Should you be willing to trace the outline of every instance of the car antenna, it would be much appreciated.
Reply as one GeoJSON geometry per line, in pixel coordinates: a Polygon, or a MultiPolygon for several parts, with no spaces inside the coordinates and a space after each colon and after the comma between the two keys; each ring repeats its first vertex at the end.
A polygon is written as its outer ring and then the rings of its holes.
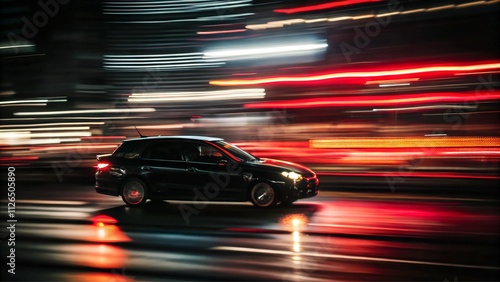
{"type": "Polygon", "coordinates": [[[143,136],[137,128],[135,125],[134,127],[140,136],[142,138],[147,136],[143,136]]]}

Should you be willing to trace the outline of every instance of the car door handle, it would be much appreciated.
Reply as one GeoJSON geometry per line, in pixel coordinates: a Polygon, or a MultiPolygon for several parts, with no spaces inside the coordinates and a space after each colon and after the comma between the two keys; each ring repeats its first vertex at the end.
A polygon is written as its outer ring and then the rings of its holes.
{"type": "Polygon", "coordinates": [[[141,165],[140,170],[145,171],[150,171],[151,170],[150,167],[146,166],[142,166],[141,165]]]}
{"type": "Polygon", "coordinates": [[[186,171],[191,172],[196,172],[199,170],[195,169],[197,168],[191,167],[187,169],[186,170],[186,171]]]}

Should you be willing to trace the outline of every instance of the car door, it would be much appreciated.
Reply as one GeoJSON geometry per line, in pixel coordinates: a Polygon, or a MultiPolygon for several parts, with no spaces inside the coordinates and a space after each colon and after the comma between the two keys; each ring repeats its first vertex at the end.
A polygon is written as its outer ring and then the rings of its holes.
{"type": "Polygon", "coordinates": [[[244,190],[244,183],[241,172],[235,165],[234,161],[224,155],[221,151],[207,143],[203,142],[188,141],[190,142],[184,142],[181,146],[184,158],[186,162],[189,175],[187,179],[192,188],[197,200],[216,200],[239,201],[245,199],[244,190]]]}
{"type": "Polygon", "coordinates": [[[168,199],[181,200],[192,200],[193,192],[189,192],[191,185],[185,181],[188,175],[187,164],[182,159],[179,142],[174,140],[168,140],[166,141],[160,141],[151,143],[145,150],[141,157],[142,161],[142,165],[139,169],[143,175],[147,178],[148,182],[153,193],[160,195],[168,199]]]}

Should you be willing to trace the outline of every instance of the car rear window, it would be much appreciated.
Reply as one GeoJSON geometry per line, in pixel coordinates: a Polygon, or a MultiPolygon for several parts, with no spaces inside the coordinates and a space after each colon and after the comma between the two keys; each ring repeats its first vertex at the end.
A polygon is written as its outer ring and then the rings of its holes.
{"type": "Polygon", "coordinates": [[[125,141],[113,152],[113,156],[115,157],[119,157],[130,158],[130,159],[139,157],[139,142],[125,141]]]}

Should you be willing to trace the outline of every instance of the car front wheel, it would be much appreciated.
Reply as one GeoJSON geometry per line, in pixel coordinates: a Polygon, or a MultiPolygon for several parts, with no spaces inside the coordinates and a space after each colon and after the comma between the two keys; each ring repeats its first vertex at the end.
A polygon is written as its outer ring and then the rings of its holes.
{"type": "Polygon", "coordinates": [[[129,206],[139,206],[145,203],[147,199],[147,188],[146,184],[142,181],[138,179],[132,178],[134,179],[129,179],[125,181],[122,185],[121,194],[123,201],[129,206]]]}
{"type": "Polygon", "coordinates": [[[275,190],[270,184],[263,182],[259,182],[253,186],[250,192],[250,199],[253,204],[258,207],[263,207],[261,208],[273,206],[276,202],[276,198],[277,196],[275,190]]]}

